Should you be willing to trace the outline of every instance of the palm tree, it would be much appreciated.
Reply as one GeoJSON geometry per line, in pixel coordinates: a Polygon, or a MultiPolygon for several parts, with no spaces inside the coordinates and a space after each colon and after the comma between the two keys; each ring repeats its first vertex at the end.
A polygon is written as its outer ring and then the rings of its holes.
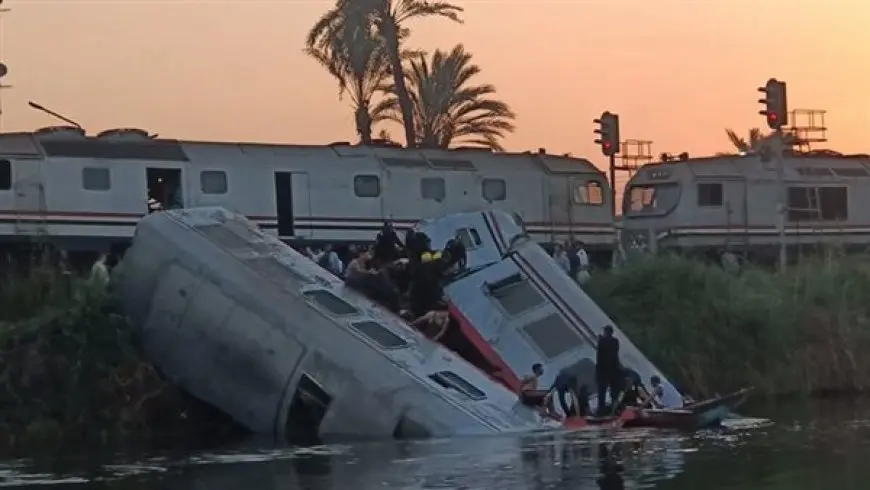
{"type": "Polygon", "coordinates": [[[726,133],[731,143],[739,152],[746,153],[750,152],[756,149],[758,146],[766,137],[759,128],[753,128],[749,130],[748,139],[739,136],[736,132],[731,129],[726,129],[726,133]]]}
{"type": "Polygon", "coordinates": [[[362,144],[368,145],[372,144],[372,127],[373,123],[370,112],[371,99],[386,82],[390,75],[389,62],[380,39],[367,22],[344,22],[339,30],[333,33],[332,37],[322,39],[323,42],[306,48],[305,52],[321,64],[338,81],[340,98],[348,91],[355,110],[355,125],[362,144]]]}
{"type": "MultiPolygon", "coordinates": [[[[415,131],[412,141],[425,148],[447,148],[455,144],[475,145],[503,151],[499,140],[516,128],[512,123],[516,116],[505,102],[490,98],[496,91],[493,85],[470,85],[471,80],[482,70],[471,62],[472,57],[460,43],[449,53],[436,50],[429,61],[423,54],[411,61],[406,69],[407,84],[412,105],[412,114],[415,131]]],[[[372,116],[376,121],[387,120],[401,122],[403,118],[401,103],[393,85],[384,89],[389,95],[372,110],[372,116]]]]}
{"type": "Polygon", "coordinates": [[[402,63],[402,42],[410,32],[404,25],[410,19],[431,16],[445,17],[456,22],[461,22],[459,14],[463,9],[447,2],[419,0],[337,0],[334,8],[323,15],[309,32],[306,43],[308,48],[333,45],[333,39],[342,39],[341,34],[345,29],[344,25],[349,23],[354,25],[365,24],[371,26],[381,39],[389,63],[396,95],[400,104],[406,136],[406,142],[409,147],[413,145],[415,132],[413,119],[412,104],[406,87],[402,63]]]}

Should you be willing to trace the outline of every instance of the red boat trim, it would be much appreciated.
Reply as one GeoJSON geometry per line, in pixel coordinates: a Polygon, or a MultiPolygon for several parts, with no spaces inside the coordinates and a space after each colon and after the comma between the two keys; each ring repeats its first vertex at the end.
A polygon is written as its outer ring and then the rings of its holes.
{"type": "Polygon", "coordinates": [[[469,321],[454,304],[448,301],[448,311],[458,324],[462,333],[466,338],[480,353],[489,363],[497,368],[499,372],[489,376],[496,381],[504,385],[516,393],[520,392],[520,381],[516,374],[495,351],[486,339],[483,338],[477,329],[473,327],[469,321]]]}

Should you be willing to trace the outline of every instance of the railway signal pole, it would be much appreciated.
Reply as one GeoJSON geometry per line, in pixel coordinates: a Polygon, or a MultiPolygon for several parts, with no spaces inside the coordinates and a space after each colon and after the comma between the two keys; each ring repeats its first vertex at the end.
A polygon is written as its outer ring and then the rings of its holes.
{"type": "Polygon", "coordinates": [[[764,87],[759,87],[758,91],[764,93],[764,98],[757,101],[765,106],[759,113],[765,117],[769,127],[775,131],[767,143],[768,148],[777,162],[777,171],[779,194],[777,210],[779,215],[778,227],[779,241],[779,262],[780,270],[784,270],[787,266],[787,253],[785,227],[787,213],[786,192],[784,180],[784,161],[783,157],[784,145],[782,127],[788,124],[788,112],[786,83],[771,77],[766,83],[764,87]]]}
{"type": "Polygon", "coordinates": [[[616,191],[615,184],[616,162],[616,156],[620,150],[619,119],[618,115],[605,110],[598,119],[592,121],[599,126],[593,132],[599,136],[595,141],[601,148],[602,154],[609,157],[609,172],[611,192],[611,211],[614,215],[616,211],[616,191]]]}

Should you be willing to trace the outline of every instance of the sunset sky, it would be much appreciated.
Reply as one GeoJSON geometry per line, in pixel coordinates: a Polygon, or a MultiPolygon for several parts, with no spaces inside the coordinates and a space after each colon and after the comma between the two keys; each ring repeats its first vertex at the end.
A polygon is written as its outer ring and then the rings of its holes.
{"type": "MultiPolygon", "coordinates": [[[[788,82],[790,108],[827,109],[830,147],[845,152],[870,152],[870,2],[863,0],[523,0],[457,0],[465,9],[463,25],[430,18],[412,23],[410,46],[430,50],[464,43],[483,70],[479,82],[493,83],[518,115],[517,131],[505,141],[507,149],[521,151],[543,147],[554,153],[574,152],[603,166],[604,160],[593,143],[593,120],[604,108],[621,114],[622,137],[654,140],[653,153],[687,151],[696,156],[729,149],[724,127],[744,133],[750,127],[763,125],[756,89],[772,76],[788,82]]],[[[5,82],[15,87],[3,92],[3,130],[29,130],[58,123],[26,106],[30,99],[78,120],[90,133],[113,127],[139,127],[172,138],[321,144],[355,138],[350,102],[338,100],[335,81],[301,51],[306,30],[333,2],[321,0],[6,0],[2,32],[2,59],[10,67],[5,82]]]]}

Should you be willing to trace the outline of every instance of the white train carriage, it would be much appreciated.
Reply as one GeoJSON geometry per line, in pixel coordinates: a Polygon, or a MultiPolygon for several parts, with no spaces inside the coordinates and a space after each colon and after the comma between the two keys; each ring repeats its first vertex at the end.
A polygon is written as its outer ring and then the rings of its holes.
{"type": "Polygon", "coordinates": [[[399,148],[354,146],[344,143],[321,146],[196,142],[152,139],[145,131],[134,129],[111,130],[88,138],[79,128],[58,127],[33,132],[0,134],[0,237],[9,240],[38,235],[63,242],[68,247],[103,247],[105,243],[131,238],[135,224],[146,212],[149,195],[169,207],[219,205],[245,215],[265,229],[289,241],[359,242],[372,240],[385,218],[404,229],[422,219],[453,212],[499,209],[517,213],[535,239],[544,242],[582,240],[588,248],[610,250],[614,242],[609,187],[605,175],[587,160],[536,153],[510,154],[476,150],[411,150],[399,148]]]}
{"type": "MultiPolygon", "coordinates": [[[[629,180],[624,194],[621,242],[625,248],[677,248],[687,250],[733,249],[751,251],[768,251],[779,244],[779,165],[776,160],[766,162],[756,155],[743,156],[725,156],[652,164],[643,167],[629,180]]],[[[870,244],[870,162],[866,155],[845,156],[828,152],[816,152],[807,154],[787,153],[783,160],[782,175],[786,195],[785,226],[788,247],[831,244],[853,246],[870,244]]]]}

